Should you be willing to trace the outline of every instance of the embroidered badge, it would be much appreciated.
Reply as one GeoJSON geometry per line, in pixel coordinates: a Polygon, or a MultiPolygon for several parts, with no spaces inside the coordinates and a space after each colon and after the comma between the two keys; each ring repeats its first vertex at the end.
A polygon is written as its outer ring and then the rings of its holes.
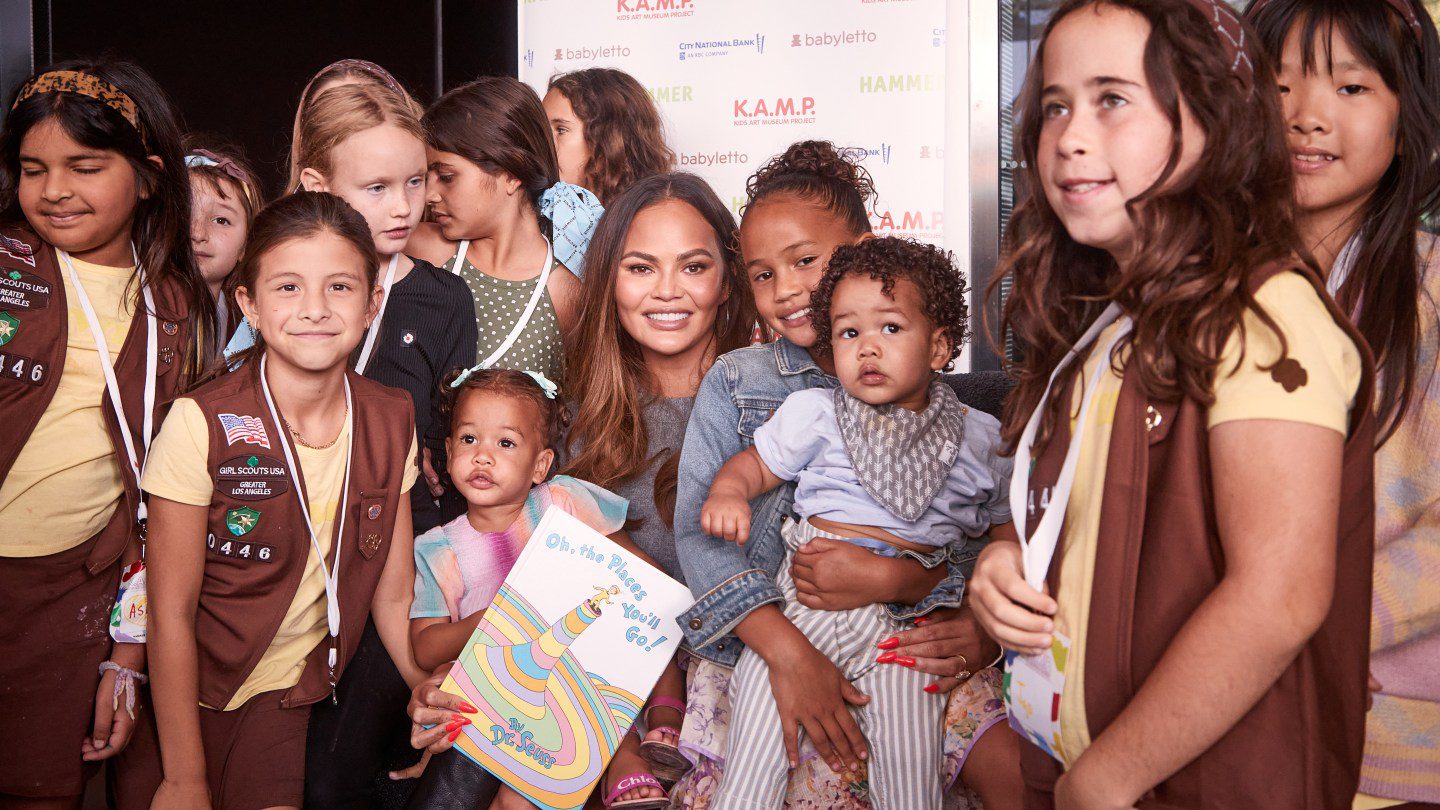
{"type": "Polygon", "coordinates": [[[32,267],[35,266],[34,252],[32,247],[23,241],[5,235],[0,233],[0,251],[32,267]]]}
{"type": "Polygon", "coordinates": [[[1146,418],[1146,424],[1147,432],[1153,431],[1161,425],[1163,421],[1162,415],[1152,406],[1147,405],[1146,418]]]}
{"type": "Polygon", "coordinates": [[[221,556],[247,560],[253,560],[268,563],[275,561],[276,557],[274,547],[253,543],[235,540],[217,541],[216,536],[212,533],[207,535],[207,551],[221,556]]]}
{"type": "Polygon", "coordinates": [[[402,345],[408,346],[413,344],[416,338],[414,332],[407,330],[403,330],[401,338],[402,345]]]}
{"type": "Polygon", "coordinates": [[[8,309],[30,311],[44,309],[48,306],[52,292],[52,286],[37,275],[12,269],[0,275],[0,305],[8,309]]]}
{"type": "Polygon", "coordinates": [[[269,456],[252,455],[227,459],[218,466],[215,489],[226,497],[242,500],[263,500],[287,493],[289,489],[287,470],[280,460],[269,456]]]}
{"type": "Polygon", "coordinates": [[[12,340],[18,332],[20,325],[19,320],[10,315],[8,312],[0,311],[0,346],[3,346],[12,340]]]}
{"type": "Polygon", "coordinates": [[[381,544],[381,539],[379,534],[375,533],[367,533],[361,541],[362,551],[368,556],[373,555],[379,548],[381,544]]]}
{"type": "Polygon", "coordinates": [[[169,336],[173,336],[177,334],[178,330],[178,324],[167,321],[162,323],[162,331],[169,336]]]}
{"type": "Polygon", "coordinates": [[[1287,357],[1275,365],[1270,372],[1272,379],[1283,387],[1287,393],[1291,393],[1308,383],[1308,372],[1298,361],[1291,357],[1287,357]]]}
{"type": "Polygon", "coordinates": [[[241,537],[247,534],[257,526],[262,513],[248,507],[240,507],[235,509],[228,510],[225,517],[226,525],[231,534],[237,537],[241,537]]]}
{"type": "Polygon", "coordinates": [[[37,386],[42,385],[47,377],[48,371],[46,364],[38,362],[31,358],[12,353],[0,352],[0,379],[11,379],[37,386]]]}
{"type": "Polygon", "coordinates": [[[370,506],[367,513],[370,520],[378,520],[382,513],[382,508],[379,504],[370,506]]]}
{"type": "Polygon", "coordinates": [[[170,347],[162,347],[159,351],[159,360],[165,364],[168,365],[172,364],[174,359],[174,350],[170,347]]]}
{"type": "Polygon", "coordinates": [[[271,447],[265,427],[261,419],[251,416],[222,413],[217,415],[221,426],[225,430],[227,445],[232,445],[240,441],[270,449],[271,447]]]}

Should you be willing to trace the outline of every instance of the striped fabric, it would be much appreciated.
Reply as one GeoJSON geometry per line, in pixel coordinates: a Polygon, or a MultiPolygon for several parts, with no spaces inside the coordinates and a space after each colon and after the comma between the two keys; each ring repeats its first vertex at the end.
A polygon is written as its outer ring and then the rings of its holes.
{"type": "Polygon", "coordinates": [[[1377,453],[1375,464],[1376,516],[1376,550],[1372,628],[1372,672],[1383,687],[1367,717],[1367,731],[1360,791],[1371,796],[1440,804],[1440,676],[1440,535],[1440,469],[1435,455],[1440,443],[1440,297],[1440,239],[1421,233],[1418,248],[1424,270],[1420,312],[1420,344],[1417,355],[1418,386],[1401,427],[1377,453]]]}
{"type": "MultiPolygon", "coordinates": [[[[889,616],[880,605],[842,611],[824,611],[807,608],[796,601],[796,588],[789,574],[789,559],[800,545],[817,536],[835,537],[788,518],[781,531],[788,554],[776,581],[786,598],[785,616],[871,701],[865,706],[851,709],[869,745],[869,794],[876,810],[923,810],[940,807],[942,788],[942,722],[947,696],[924,693],[922,689],[933,678],[901,665],[876,665],[877,643],[907,627],[889,616]]],[[[714,807],[720,810],[732,808],[775,808],[781,806],[789,775],[781,727],[765,661],[748,648],[741,654],[730,687],[732,717],[722,783],[714,807]]]]}

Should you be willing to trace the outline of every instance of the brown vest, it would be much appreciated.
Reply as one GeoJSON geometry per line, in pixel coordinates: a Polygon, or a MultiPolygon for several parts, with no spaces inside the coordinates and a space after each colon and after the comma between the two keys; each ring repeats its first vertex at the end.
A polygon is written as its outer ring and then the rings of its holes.
{"type": "MultiPolygon", "coordinates": [[[[1355,793],[1362,753],[1368,661],[1374,507],[1372,477],[1375,430],[1372,412],[1373,362],[1363,338],[1336,307],[1318,279],[1302,267],[1276,263],[1254,273],[1252,290],[1279,272],[1298,268],[1315,287],[1336,321],[1361,350],[1363,368],[1343,457],[1335,591],[1328,618],[1260,702],[1212,747],[1145,796],[1142,808],[1348,808],[1355,793]]],[[[1098,737],[1132,699],[1180,629],[1223,578],[1225,563],[1215,518],[1205,407],[1188,398],[1178,402],[1151,401],[1140,388],[1137,375],[1126,375],[1119,394],[1108,455],[1085,655],[1085,708],[1091,738],[1098,737]]],[[[1040,493],[1056,481],[1070,438],[1069,420],[1061,420],[1050,443],[1037,455],[1029,497],[1042,504],[1040,493]]],[[[1021,761],[1032,799],[1050,792],[1061,771],[1058,763],[1027,743],[1021,761]]],[[[1048,572],[1052,592],[1059,591],[1059,564],[1048,572]]],[[[1078,374],[1059,396],[1072,397],[1078,374]]]]}
{"type": "MultiPolygon", "coordinates": [[[[6,427],[0,434],[0,479],[7,474],[54,396],[64,367],[68,329],[67,303],[61,267],[53,248],[25,227],[0,227],[0,330],[10,337],[0,347],[0,420],[6,427]]],[[[158,435],[160,421],[184,380],[185,349],[189,341],[189,310],[184,291],[175,283],[152,283],[159,334],[154,429],[158,435]]],[[[115,563],[129,543],[139,541],[136,513],[141,495],[130,472],[119,423],[107,393],[100,394],[107,427],[124,482],[124,499],[101,532],[86,565],[93,574],[115,563]]],[[[143,464],[143,402],[148,320],[139,306],[114,366],[132,440],[143,464]]]]}
{"type": "MultiPolygon", "coordinates": [[[[208,463],[214,489],[208,515],[207,555],[196,618],[200,671],[200,699],[207,705],[224,708],[253,670],[273,640],[298,589],[307,560],[314,553],[297,498],[304,485],[301,469],[289,469],[280,443],[283,429],[272,421],[258,379],[259,362],[253,362],[190,393],[201,408],[209,433],[208,463]]],[[[336,678],[353,654],[369,615],[370,603],[388,555],[407,465],[417,464],[409,453],[414,435],[412,402],[406,394],[347,372],[352,387],[354,444],[343,536],[333,537],[327,566],[341,554],[339,592],[341,615],[336,678]]],[[[312,704],[329,694],[328,637],[309,655],[300,682],[285,694],[285,706],[312,704]]]]}

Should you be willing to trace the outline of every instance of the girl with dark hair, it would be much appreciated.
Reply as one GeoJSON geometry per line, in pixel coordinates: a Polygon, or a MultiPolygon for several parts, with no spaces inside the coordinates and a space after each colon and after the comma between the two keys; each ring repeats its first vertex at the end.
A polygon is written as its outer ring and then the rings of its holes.
{"type": "MultiPolygon", "coordinates": [[[[214,304],[196,267],[189,240],[190,196],[176,115],[151,76],[129,63],[76,61],[59,64],[24,81],[11,99],[0,139],[0,417],[7,426],[0,456],[0,590],[5,594],[0,645],[0,732],[18,743],[0,765],[0,805],[16,800],[59,806],[76,805],[88,775],[125,746],[135,726],[135,687],[145,679],[144,632],[135,622],[109,627],[123,568],[139,571],[146,516],[139,478],[153,434],[174,394],[200,374],[214,346],[214,304]]],[[[131,599],[143,599],[138,579],[130,577],[131,599]]]]}
{"type": "Polygon", "coordinates": [[[972,583],[972,602],[988,632],[1006,647],[1009,721],[1026,732],[1022,759],[1029,804],[1068,807],[1349,807],[1358,777],[1364,722],[1372,538],[1373,370],[1363,340],[1327,294],[1312,264],[1300,260],[1291,166],[1274,75],[1250,31],[1221,0],[1068,0],[1050,18],[1022,95],[1021,145],[1029,178],[1010,230],[1003,276],[1013,282],[1002,321],[1023,349],[1003,431],[1015,448],[1012,509],[1021,542],[994,541],[982,553],[972,583]]]}
{"type": "Polygon", "coordinates": [[[1294,167],[1302,244],[1310,250],[1342,309],[1350,313],[1376,355],[1379,374],[1375,409],[1383,434],[1375,465],[1376,542],[1370,669],[1379,686],[1367,723],[1361,806],[1380,807],[1406,801],[1440,804],[1440,694],[1433,675],[1440,664],[1440,601],[1431,596],[1440,563],[1440,487],[1433,478],[1436,419],[1432,409],[1440,399],[1440,243],[1416,228],[1440,206],[1440,40],[1426,10],[1413,0],[1270,0],[1253,4],[1248,13],[1267,52],[1278,63],[1280,91],[1294,167]]]}
{"type": "Polygon", "coordinates": [[[350,358],[379,307],[375,247],[365,220],[340,198],[321,192],[300,192],[273,203],[258,215],[240,268],[235,296],[260,338],[241,369],[212,380],[176,401],[143,476],[152,509],[149,549],[154,723],[143,723],[118,772],[117,795],[122,808],[295,807],[302,805],[306,732],[312,703],[331,698],[371,615],[392,660],[413,667],[407,624],[414,575],[409,490],[418,474],[410,397],[349,371],[350,358]]]}
{"type": "Polygon", "coordinates": [[[585,250],[602,209],[592,193],[560,181],[555,153],[539,98],[530,87],[510,77],[485,77],[444,94],[424,115],[430,166],[428,197],[438,229],[420,229],[409,246],[415,254],[464,278],[472,290],[479,335],[477,358],[481,365],[538,371],[555,380],[563,376],[562,336],[573,328],[585,250]]]}
{"type": "Polygon", "coordinates": [[[186,136],[185,164],[190,175],[192,214],[189,233],[198,268],[216,305],[217,343],[224,345],[242,320],[239,308],[234,303],[232,278],[241,256],[250,224],[265,202],[253,171],[237,147],[211,136],[186,136]]]}
{"type": "Polygon", "coordinates": [[[554,140],[561,180],[591,189],[602,203],[608,204],[619,193],[643,177],[672,171],[676,155],[665,143],[659,112],[652,98],[632,75],[616,69],[595,67],[552,76],[543,103],[554,140]]]}

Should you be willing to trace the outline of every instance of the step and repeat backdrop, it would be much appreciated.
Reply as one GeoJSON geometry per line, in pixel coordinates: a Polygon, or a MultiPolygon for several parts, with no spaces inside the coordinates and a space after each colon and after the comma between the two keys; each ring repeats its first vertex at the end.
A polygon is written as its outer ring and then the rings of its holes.
{"type": "MultiPolygon", "coordinates": [[[[634,76],[658,103],[679,168],[703,176],[738,215],[747,177],[795,140],[818,138],[861,149],[879,192],[872,223],[877,232],[909,236],[941,245],[944,239],[946,17],[944,0],[600,0],[519,0],[520,78],[543,94],[552,75],[594,66],[618,67],[634,76]]],[[[965,224],[964,212],[957,212],[955,227],[965,224]]]]}

